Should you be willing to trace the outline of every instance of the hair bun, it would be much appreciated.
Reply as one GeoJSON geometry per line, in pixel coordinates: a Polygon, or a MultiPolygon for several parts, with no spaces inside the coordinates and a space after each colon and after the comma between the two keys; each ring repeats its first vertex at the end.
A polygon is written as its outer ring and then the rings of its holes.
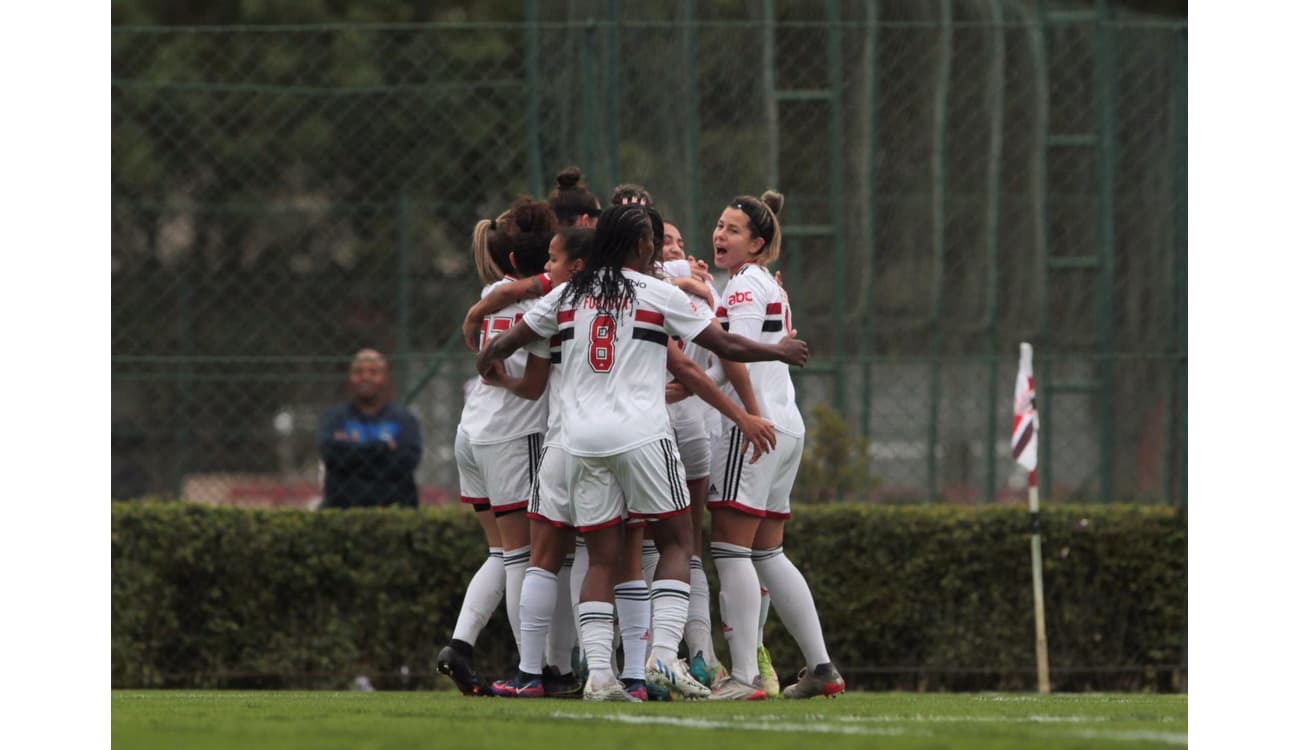
{"type": "Polygon", "coordinates": [[[559,189],[566,190],[575,188],[582,181],[582,172],[577,166],[570,166],[561,171],[555,179],[559,189]]]}
{"type": "Polygon", "coordinates": [[[779,215],[783,207],[785,199],[784,195],[774,190],[766,190],[761,197],[762,202],[767,205],[774,215],[779,215]]]}

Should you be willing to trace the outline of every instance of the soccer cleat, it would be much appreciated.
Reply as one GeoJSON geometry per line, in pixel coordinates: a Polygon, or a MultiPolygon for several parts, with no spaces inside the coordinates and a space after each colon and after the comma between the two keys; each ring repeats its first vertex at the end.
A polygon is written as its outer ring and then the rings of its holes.
{"type": "Polygon", "coordinates": [[[831,662],[818,665],[810,674],[806,667],[800,671],[797,682],[785,688],[783,692],[784,697],[788,699],[802,699],[823,696],[831,697],[845,690],[845,684],[841,676],[831,662]]]}
{"type": "Polygon", "coordinates": [[[643,702],[649,699],[646,682],[641,679],[622,679],[621,681],[628,695],[638,699],[643,702]]]}
{"type": "Polygon", "coordinates": [[[719,681],[710,696],[710,700],[727,701],[750,701],[767,700],[767,695],[763,688],[758,684],[758,679],[754,685],[747,685],[733,676],[729,676],[719,681]]]}
{"type": "Polygon", "coordinates": [[[583,685],[574,674],[570,673],[561,675],[557,667],[547,665],[543,670],[541,679],[546,697],[578,699],[582,696],[583,685]]]}
{"type": "Polygon", "coordinates": [[[587,701],[602,702],[642,702],[641,698],[630,695],[621,682],[616,678],[608,678],[602,679],[595,675],[590,675],[587,680],[583,692],[583,699],[587,701]]]}
{"type": "Polygon", "coordinates": [[[659,659],[653,659],[646,666],[646,680],[648,684],[656,686],[677,694],[687,699],[706,698],[710,695],[710,690],[691,676],[689,668],[686,664],[684,659],[674,659],[666,663],[659,659]]]}
{"type": "Polygon", "coordinates": [[[761,686],[768,698],[777,698],[781,693],[779,679],[772,663],[770,655],[765,646],[759,644],[757,656],[761,686]]]}
{"type": "Polygon", "coordinates": [[[536,698],[545,697],[541,676],[529,675],[519,672],[512,678],[508,680],[499,680],[493,683],[490,688],[493,695],[501,697],[536,698]]]}
{"type": "Polygon", "coordinates": [[[673,699],[671,692],[667,689],[659,685],[651,683],[646,684],[647,700],[654,702],[671,702],[673,699]]]}
{"type": "Polygon", "coordinates": [[[437,657],[437,670],[452,680],[463,695],[470,696],[489,696],[493,695],[488,688],[487,681],[480,676],[474,669],[471,660],[452,647],[448,646],[440,651],[437,657]]]}
{"type": "Polygon", "coordinates": [[[703,656],[702,652],[697,652],[690,662],[690,671],[692,676],[703,685],[712,688],[729,675],[726,669],[720,662],[709,667],[703,656]]]}

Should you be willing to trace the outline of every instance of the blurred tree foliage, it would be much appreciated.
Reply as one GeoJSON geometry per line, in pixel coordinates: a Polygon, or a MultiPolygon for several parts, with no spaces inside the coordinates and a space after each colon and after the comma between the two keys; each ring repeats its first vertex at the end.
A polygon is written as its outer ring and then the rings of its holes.
{"type": "Polygon", "coordinates": [[[870,475],[870,444],[867,438],[858,436],[841,414],[828,404],[818,403],[813,406],[796,488],[799,502],[866,501],[870,496],[870,492],[879,482],[870,475]]]}

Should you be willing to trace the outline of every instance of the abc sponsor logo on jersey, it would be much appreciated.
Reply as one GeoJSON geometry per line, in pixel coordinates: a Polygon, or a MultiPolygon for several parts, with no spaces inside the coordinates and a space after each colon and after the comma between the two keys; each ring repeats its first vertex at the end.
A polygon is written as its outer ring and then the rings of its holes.
{"type": "Polygon", "coordinates": [[[732,293],[727,299],[726,303],[728,307],[734,306],[738,304],[754,302],[753,294],[752,291],[741,291],[732,293]]]}

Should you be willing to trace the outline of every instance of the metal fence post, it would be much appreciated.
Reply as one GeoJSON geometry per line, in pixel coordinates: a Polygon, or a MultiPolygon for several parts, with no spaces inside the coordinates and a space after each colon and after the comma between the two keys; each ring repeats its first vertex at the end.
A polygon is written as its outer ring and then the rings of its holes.
{"type": "Polygon", "coordinates": [[[997,422],[998,410],[1003,402],[1000,397],[998,338],[999,286],[999,237],[1002,145],[1002,132],[1005,100],[1005,34],[1001,3],[996,0],[990,3],[993,42],[990,57],[991,70],[986,95],[989,101],[990,127],[988,168],[986,176],[987,209],[986,216],[986,243],[989,266],[988,279],[988,302],[984,324],[986,331],[989,363],[988,414],[986,430],[985,502],[993,502],[996,496],[997,438],[997,422]]]}
{"type": "Polygon", "coordinates": [[[1099,0],[1097,11],[1097,48],[1096,73],[1098,87],[1099,113],[1099,249],[1101,273],[1099,311],[1099,341],[1102,352],[1100,436],[1101,440],[1100,492],[1102,502],[1112,502],[1114,498],[1115,415],[1115,322],[1114,299],[1116,140],[1115,103],[1115,65],[1110,0],[1099,0]]]}
{"type": "Polygon", "coordinates": [[[846,338],[845,281],[846,270],[845,243],[846,208],[844,199],[845,139],[843,121],[843,72],[841,8],[840,0],[826,0],[826,12],[829,29],[828,50],[828,65],[830,77],[831,147],[828,167],[830,171],[830,199],[832,230],[832,250],[833,266],[836,270],[832,277],[832,306],[835,322],[832,343],[834,362],[833,399],[839,413],[846,413],[848,408],[845,390],[845,342],[846,338]]]}
{"type": "Polygon", "coordinates": [[[407,193],[403,191],[398,200],[398,256],[397,260],[398,322],[397,355],[395,359],[397,366],[396,393],[405,393],[408,378],[409,358],[411,349],[410,328],[411,289],[410,276],[410,199],[407,193]]]}
{"type": "Polygon", "coordinates": [[[687,0],[685,7],[686,29],[686,60],[689,67],[686,77],[686,109],[687,123],[685,136],[689,178],[689,196],[686,216],[688,223],[684,237],[689,246],[698,255],[708,234],[702,225],[702,187],[700,167],[700,141],[701,121],[699,87],[699,41],[698,10],[696,0],[687,0]]]}
{"type": "Polygon", "coordinates": [[[865,57],[867,69],[866,82],[866,139],[867,158],[864,193],[865,203],[864,237],[865,243],[864,254],[866,263],[864,298],[861,305],[863,312],[861,324],[862,380],[862,398],[860,424],[860,434],[869,439],[871,435],[873,326],[872,305],[872,287],[875,275],[876,243],[877,192],[875,188],[878,130],[877,101],[879,85],[879,43],[878,0],[867,0],[867,35],[865,57]]]}
{"type": "Polygon", "coordinates": [[[526,32],[526,67],[525,76],[527,84],[527,131],[529,182],[531,193],[540,199],[544,196],[546,183],[543,176],[543,170],[540,139],[541,135],[540,99],[541,95],[540,68],[540,0],[528,0],[526,8],[527,27],[526,32]]]}
{"type": "Polygon", "coordinates": [[[945,228],[946,212],[946,165],[947,101],[950,84],[953,35],[951,0],[940,0],[940,20],[939,61],[934,101],[933,139],[931,153],[932,189],[933,285],[930,316],[931,352],[929,394],[929,426],[927,460],[927,502],[935,502],[938,498],[938,476],[937,455],[938,447],[941,358],[943,340],[942,313],[943,305],[945,228]]]}

